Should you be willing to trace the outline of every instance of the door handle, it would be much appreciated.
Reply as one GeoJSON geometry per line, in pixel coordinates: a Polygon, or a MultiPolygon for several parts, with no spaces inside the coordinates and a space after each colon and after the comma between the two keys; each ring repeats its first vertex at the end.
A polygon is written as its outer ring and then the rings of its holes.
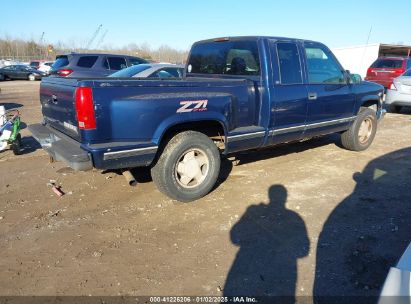
{"type": "Polygon", "coordinates": [[[317,93],[308,93],[308,99],[311,100],[316,100],[317,98],[317,93]]]}

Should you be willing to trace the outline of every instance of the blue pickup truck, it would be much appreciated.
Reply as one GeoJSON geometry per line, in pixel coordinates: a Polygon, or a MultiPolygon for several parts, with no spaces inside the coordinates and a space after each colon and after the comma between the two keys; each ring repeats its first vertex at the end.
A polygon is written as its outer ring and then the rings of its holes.
{"type": "Polygon", "coordinates": [[[40,91],[41,106],[44,119],[43,123],[29,126],[30,131],[48,153],[57,160],[64,161],[76,170],[103,169],[124,169],[146,166],[150,166],[153,180],[160,191],[174,199],[186,202],[196,200],[211,191],[218,177],[220,169],[220,155],[295,141],[331,133],[340,133],[343,146],[349,150],[360,151],[367,149],[375,137],[378,121],[383,115],[382,105],[383,87],[377,84],[364,81],[344,70],[330,50],[319,42],[296,39],[273,37],[228,37],[201,41],[194,44],[189,54],[184,79],[87,78],[69,78],[49,77],[42,80],[40,91]]]}

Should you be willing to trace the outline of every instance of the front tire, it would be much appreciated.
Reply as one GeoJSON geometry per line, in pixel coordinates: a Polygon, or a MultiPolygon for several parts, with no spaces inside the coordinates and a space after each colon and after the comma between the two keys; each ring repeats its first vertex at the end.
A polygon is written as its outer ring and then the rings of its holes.
{"type": "Polygon", "coordinates": [[[395,105],[391,105],[389,108],[389,111],[392,113],[399,113],[401,111],[402,107],[402,106],[395,105]]]}
{"type": "Polygon", "coordinates": [[[184,202],[188,202],[199,199],[209,193],[217,181],[220,169],[220,154],[218,148],[211,139],[202,133],[194,131],[185,131],[176,135],[168,142],[154,167],[150,170],[154,182],[159,190],[171,198],[184,202]]]}
{"type": "Polygon", "coordinates": [[[377,120],[375,111],[369,108],[361,108],[355,120],[349,129],[341,134],[341,140],[343,147],[349,150],[356,151],[362,151],[367,149],[371,144],[374,139],[376,133],[377,127],[377,120]]]}
{"type": "Polygon", "coordinates": [[[29,74],[28,76],[28,80],[31,81],[35,81],[36,79],[34,74],[29,74]]]}

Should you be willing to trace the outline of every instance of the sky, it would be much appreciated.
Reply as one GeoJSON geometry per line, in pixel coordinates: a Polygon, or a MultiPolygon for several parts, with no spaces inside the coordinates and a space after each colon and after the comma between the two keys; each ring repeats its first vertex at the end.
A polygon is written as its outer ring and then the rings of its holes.
{"type": "Polygon", "coordinates": [[[15,0],[2,2],[0,6],[0,37],[7,35],[14,38],[33,39],[38,42],[43,32],[45,41],[52,44],[60,41],[80,47],[86,45],[101,23],[101,30],[91,47],[96,45],[105,31],[108,30],[102,45],[109,45],[115,48],[124,46],[130,43],[140,44],[145,43],[156,48],[163,44],[182,50],[189,49],[192,43],[198,40],[217,37],[247,35],[265,35],[309,39],[322,42],[331,47],[340,47],[365,44],[372,27],[369,43],[396,43],[411,44],[411,35],[409,31],[409,0],[395,0],[395,9],[390,2],[362,0],[323,1],[313,0],[304,1],[246,0],[134,0],[82,0],[59,1],[55,0],[15,0]]]}

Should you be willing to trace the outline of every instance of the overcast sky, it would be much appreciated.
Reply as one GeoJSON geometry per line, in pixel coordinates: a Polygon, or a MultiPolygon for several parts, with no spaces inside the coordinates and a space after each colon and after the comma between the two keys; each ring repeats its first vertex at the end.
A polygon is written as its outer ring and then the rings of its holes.
{"type": "Polygon", "coordinates": [[[105,31],[109,30],[102,44],[109,44],[114,47],[120,47],[132,43],[147,43],[154,47],[164,44],[180,49],[187,49],[195,41],[207,38],[242,35],[259,35],[282,36],[309,39],[320,41],[331,47],[337,47],[361,44],[365,44],[371,27],[370,43],[374,42],[411,44],[411,35],[409,29],[410,0],[398,0],[391,2],[361,0],[323,1],[225,0],[162,0],[110,0],[106,1],[84,0],[57,1],[51,0],[32,1],[14,0],[0,2],[0,36],[8,35],[14,37],[39,40],[43,32],[45,41],[51,43],[59,41],[76,44],[81,46],[86,44],[101,23],[102,27],[92,46],[96,45],[105,31]]]}

